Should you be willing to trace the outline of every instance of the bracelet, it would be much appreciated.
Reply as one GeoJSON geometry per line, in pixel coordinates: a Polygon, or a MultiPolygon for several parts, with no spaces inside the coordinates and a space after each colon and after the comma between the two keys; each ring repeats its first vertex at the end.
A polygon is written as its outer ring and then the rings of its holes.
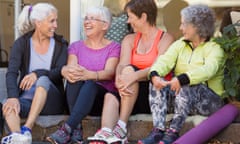
{"type": "Polygon", "coordinates": [[[100,80],[99,79],[99,75],[97,70],[96,72],[96,81],[100,80]]]}

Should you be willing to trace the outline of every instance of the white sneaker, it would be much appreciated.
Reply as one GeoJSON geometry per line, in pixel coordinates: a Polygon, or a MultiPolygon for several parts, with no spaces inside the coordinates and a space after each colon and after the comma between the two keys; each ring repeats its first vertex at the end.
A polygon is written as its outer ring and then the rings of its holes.
{"type": "Polygon", "coordinates": [[[99,130],[94,136],[90,137],[87,138],[88,143],[91,144],[95,144],[101,142],[99,143],[110,144],[117,143],[121,143],[121,139],[120,139],[117,137],[111,132],[109,132],[105,130],[99,130]]]}
{"type": "Polygon", "coordinates": [[[15,133],[12,133],[9,135],[2,138],[1,143],[2,144],[30,144],[32,143],[28,143],[29,138],[26,136],[22,134],[14,132],[15,133]]]}
{"type": "Polygon", "coordinates": [[[122,128],[121,127],[121,126],[117,124],[113,130],[113,132],[114,136],[118,138],[119,140],[120,138],[120,143],[123,144],[128,144],[127,133],[127,131],[122,128]]]}

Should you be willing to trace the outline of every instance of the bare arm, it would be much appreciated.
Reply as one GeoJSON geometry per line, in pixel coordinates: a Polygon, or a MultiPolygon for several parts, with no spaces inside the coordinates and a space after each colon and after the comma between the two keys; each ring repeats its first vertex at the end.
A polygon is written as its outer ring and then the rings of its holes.
{"type": "Polygon", "coordinates": [[[98,71],[98,80],[109,80],[113,79],[113,76],[114,78],[116,68],[119,61],[119,58],[115,57],[112,57],[108,59],[106,64],[104,70],[100,71],[98,71]]]}
{"type": "Polygon", "coordinates": [[[123,40],[121,46],[120,60],[116,70],[116,75],[122,74],[121,73],[122,69],[126,66],[130,64],[131,59],[131,55],[133,46],[133,42],[134,40],[135,34],[130,34],[126,36],[123,40]]]}
{"type": "Polygon", "coordinates": [[[84,67],[79,65],[78,62],[77,56],[69,54],[67,65],[63,67],[62,72],[62,74],[68,81],[73,83],[74,82],[81,80],[108,80],[112,79],[115,73],[115,69],[119,60],[120,59],[116,57],[112,57],[107,60],[104,70],[98,71],[93,71],[89,70],[84,67]]]}

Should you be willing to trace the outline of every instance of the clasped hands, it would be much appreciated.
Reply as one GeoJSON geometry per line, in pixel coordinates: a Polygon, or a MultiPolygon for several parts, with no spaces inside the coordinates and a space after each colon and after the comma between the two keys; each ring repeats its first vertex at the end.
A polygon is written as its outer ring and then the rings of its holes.
{"type": "Polygon", "coordinates": [[[135,76],[133,72],[132,74],[125,74],[117,75],[116,77],[115,86],[117,87],[120,94],[120,96],[131,96],[134,92],[133,88],[131,87],[133,83],[137,81],[136,74],[135,76]]]}
{"type": "Polygon", "coordinates": [[[158,90],[160,90],[168,85],[169,85],[171,90],[174,91],[175,91],[175,95],[177,95],[179,93],[181,86],[179,80],[175,77],[171,79],[173,80],[167,81],[166,81],[162,78],[158,76],[154,76],[153,78],[152,76],[152,83],[154,87],[158,90]]]}
{"type": "Polygon", "coordinates": [[[88,70],[84,67],[76,64],[74,65],[67,65],[63,67],[61,72],[62,72],[63,77],[69,81],[70,83],[74,83],[78,81],[83,81],[88,79],[88,70]]]}

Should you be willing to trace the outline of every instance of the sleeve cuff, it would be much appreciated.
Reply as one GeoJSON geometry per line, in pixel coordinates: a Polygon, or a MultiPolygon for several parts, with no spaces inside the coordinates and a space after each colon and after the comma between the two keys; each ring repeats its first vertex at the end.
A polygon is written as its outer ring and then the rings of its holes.
{"type": "Polygon", "coordinates": [[[152,73],[151,71],[149,77],[150,81],[153,79],[151,78],[155,76],[159,76],[159,75],[156,71],[152,71],[152,73]]]}
{"type": "Polygon", "coordinates": [[[188,74],[183,73],[185,74],[181,74],[177,76],[177,78],[179,81],[181,86],[182,86],[186,85],[190,83],[190,80],[188,76],[186,75],[188,74]]]}

